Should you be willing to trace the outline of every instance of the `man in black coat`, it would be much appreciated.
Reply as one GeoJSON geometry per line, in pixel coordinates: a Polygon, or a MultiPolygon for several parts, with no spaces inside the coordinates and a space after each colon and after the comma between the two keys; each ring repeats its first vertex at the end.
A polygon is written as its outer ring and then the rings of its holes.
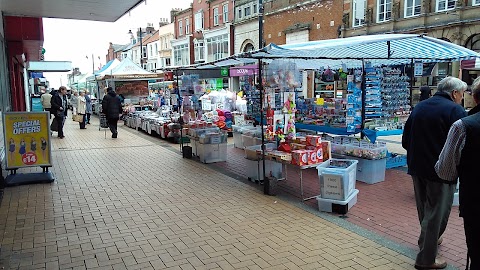
{"type": "Polygon", "coordinates": [[[107,121],[110,129],[112,133],[112,138],[117,138],[118,136],[117,124],[119,119],[119,116],[122,112],[122,107],[121,102],[115,91],[110,87],[107,88],[107,93],[104,97],[102,101],[102,111],[106,116],[107,121]]]}
{"type": "Polygon", "coordinates": [[[446,228],[453,200],[456,184],[439,178],[435,170],[435,165],[446,140],[450,128],[454,122],[466,116],[466,112],[460,105],[463,99],[464,92],[467,88],[467,84],[457,78],[447,76],[438,85],[436,94],[428,99],[419,103],[413,110],[405,125],[402,140],[402,145],[407,151],[408,173],[412,176],[413,180],[417,210],[421,228],[421,233],[418,240],[420,250],[416,258],[415,269],[438,269],[445,268],[447,264],[444,260],[437,258],[438,246],[442,240],[441,236],[446,228]]]}
{"type": "Polygon", "coordinates": [[[58,91],[54,93],[51,99],[51,114],[55,116],[56,121],[58,124],[58,136],[61,140],[65,137],[63,131],[64,122],[67,115],[67,100],[66,98],[67,90],[65,86],[61,86],[58,91]]]}
{"type": "MultiPolygon", "coordinates": [[[[435,168],[438,175],[442,179],[456,183],[458,177],[460,182],[459,189],[459,213],[464,221],[464,227],[468,251],[467,255],[471,260],[470,268],[468,268],[468,258],[467,261],[467,269],[480,269],[480,232],[478,229],[480,226],[479,218],[480,214],[480,209],[478,206],[478,198],[480,187],[480,183],[478,175],[478,154],[480,150],[480,113],[474,113],[469,116],[455,122],[450,129],[446,142],[435,168]]],[[[472,86],[473,95],[477,97],[480,95],[480,78],[476,78],[472,86]]]]}
{"type": "Polygon", "coordinates": [[[472,115],[478,112],[480,112],[480,88],[478,85],[480,82],[478,81],[479,79],[477,78],[472,86],[472,95],[476,106],[470,110],[469,109],[468,115],[472,115]]]}

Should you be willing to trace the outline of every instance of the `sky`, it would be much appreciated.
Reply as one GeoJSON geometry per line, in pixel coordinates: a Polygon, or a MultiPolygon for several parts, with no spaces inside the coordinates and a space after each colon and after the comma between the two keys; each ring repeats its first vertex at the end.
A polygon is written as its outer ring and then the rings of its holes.
{"type": "MultiPolygon", "coordinates": [[[[93,54],[95,69],[98,69],[99,64],[104,65],[106,61],[106,56],[110,42],[118,44],[125,44],[129,42],[130,36],[127,31],[131,30],[133,32],[140,27],[146,27],[148,23],[152,23],[157,30],[160,18],[168,18],[170,21],[170,12],[172,8],[187,8],[193,0],[147,0],[125,15],[114,23],[74,20],[43,18],[44,37],[45,61],[72,61],[72,67],[78,67],[82,73],[92,73],[92,54],[93,54]]],[[[67,73],[44,73],[44,75],[50,83],[50,87],[57,88],[61,85],[67,85],[67,73]]]]}

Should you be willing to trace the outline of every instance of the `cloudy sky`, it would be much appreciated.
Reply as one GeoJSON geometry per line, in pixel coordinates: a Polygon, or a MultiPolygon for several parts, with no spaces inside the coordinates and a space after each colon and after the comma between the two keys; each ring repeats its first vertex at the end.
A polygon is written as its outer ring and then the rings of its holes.
{"type": "MultiPolygon", "coordinates": [[[[170,10],[173,8],[187,8],[193,0],[177,0],[173,1],[159,0],[148,0],[124,16],[114,23],[43,18],[45,58],[46,61],[72,61],[72,67],[79,67],[82,73],[88,73],[92,72],[92,54],[94,55],[95,67],[98,68],[99,62],[104,66],[109,43],[125,44],[129,42],[129,35],[127,34],[130,29],[134,32],[140,27],[146,27],[147,23],[152,23],[157,30],[160,18],[170,18],[170,10]]],[[[67,73],[45,73],[44,75],[50,83],[50,87],[58,88],[61,84],[66,85],[67,79],[67,73]]]]}

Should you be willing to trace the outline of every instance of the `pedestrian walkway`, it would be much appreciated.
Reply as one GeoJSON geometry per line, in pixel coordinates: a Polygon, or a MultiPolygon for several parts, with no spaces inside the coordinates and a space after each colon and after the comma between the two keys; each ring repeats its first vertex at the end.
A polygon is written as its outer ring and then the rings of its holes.
{"type": "Polygon", "coordinates": [[[98,130],[98,121],[95,117],[94,124],[81,131],[77,124],[68,119],[65,129],[65,139],[52,138],[55,183],[22,186],[6,188],[0,208],[0,265],[6,269],[303,269],[413,269],[415,251],[384,241],[381,237],[353,225],[336,221],[330,216],[321,214],[305,205],[275,197],[265,196],[254,186],[234,179],[209,166],[183,158],[178,153],[178,146],[145,136],[132,129],[120,127],[118,139],[105,138],[103,132],[98,130]]]}

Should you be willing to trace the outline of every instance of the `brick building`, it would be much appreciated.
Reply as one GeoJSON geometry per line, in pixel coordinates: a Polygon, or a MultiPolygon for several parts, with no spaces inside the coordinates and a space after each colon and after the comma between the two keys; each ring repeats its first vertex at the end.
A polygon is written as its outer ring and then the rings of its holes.
{"type": "Polygon", "coordinates": [[[341,1],[324,0],[320,1],[316,0],[278,0],[264,3],[264,38],[265,44],[273,43],[278,44],[296,43],[316,40],[338,38],[338,30],[342,22],[343,4],[341,1]]]}
{"type": "Polygon", "coordinates": [[[214,61],[228,56],[233,53],[233,30],[231,23],[233,20],[233,0],[194,0],[190,8],[175,12],[174,16],[175,34],[175,38],[172,42],[173,52],[173,66],[179,66],[214,61]]]}
{"type": "Polygon", "coordinates": [[[258,0],[236,0],[234,8],[234,31],[235,35],[234,42],[234,52],[236,53],[247,52],[252,50],[259,49],[259,37],[258,4],[258,0]]]}

